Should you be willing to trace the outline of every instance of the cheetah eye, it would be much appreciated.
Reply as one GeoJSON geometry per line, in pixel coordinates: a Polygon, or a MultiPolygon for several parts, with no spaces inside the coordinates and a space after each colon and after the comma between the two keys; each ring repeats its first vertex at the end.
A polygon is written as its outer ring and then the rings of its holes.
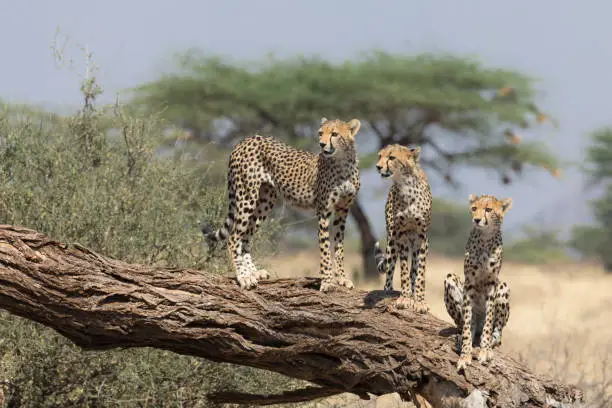
{"type": "Polygon", "coordinates": [[[320,130],[318,133],[319,136],[322,136],[323,134],[322,130],[321,132],[320,130]]]}
{"type": "Polygon", "coordinates": [[[331,135],[333,137],[337,137],[338,135],[338,133],[336,132],[332,132],[331,135]]]}
{"type": "Polygon", "coordinates": [[[389,156],[388,159],[390,160],[394,160],[395,158],[395,156],[389,156]]]}
{"type": "Polygon", "coordinates": [[[492,208],[487,208],[484,210],[488,213],[490,213],[492,210],[492,208]]]}
{"type": "Polygon", "coordinates": [[[471,208],[472,213],[473,212],[477,210],[478,209],[474,206],[472,207],[471,208]]]}

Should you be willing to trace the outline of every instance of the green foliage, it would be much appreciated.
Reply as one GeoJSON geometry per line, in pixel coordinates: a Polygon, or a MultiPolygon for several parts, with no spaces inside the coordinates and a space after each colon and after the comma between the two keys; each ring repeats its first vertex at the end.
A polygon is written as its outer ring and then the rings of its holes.
{"type": "Polygon", "coordinates": [[[592,142],[587,151],[588,164],[586,167],[585,172],[590,176],[592,184],[602,183],[609,184],[612,179],[612,127],[604,127],[594,131],[591,135],[592,142]]]}
{"type": "Polygon", "coordinates": [[[589,177],[591,185],[598,185],[604,188],[604,193],[602,197],[590,203],[594,214],[597,225],[592,226],[576,226],[572,231],[572,235],[569,242],[570,246],[582,254],[583,258],[599,259],[607,271],[612,271],[612,252],[610,248],[612,244],[612,140],[612,127],[605,127],[594,131],[591,135],[592,142],[587,151],[587,158],[584,170],[589,177]]]}
{"type": "Polygon", "coordinates": [[[508,243],[504,249],[504,260],[535,264],[545,264],[572,261],[567,252],[567,243],[558,237],[558,231],[544,231],[533,228],[526,228],[523,229],[527,237],[508,243]]]}
{"type": "MultiPolygon", "coordinates": [[[[156,115],[144,115],[118,105],[95,110],[91,103],[88,108],[66,117],[31,108],[4,106],[0,108],[0,222],[21,225],[38,230],[65,242],[77,242],[98,252],[127,261],[164,266],[197,268],[224,273],[228,271],[224,255],[208,259],[198,226],[198,218],[219,225],[227,213],[226,160],[212,145],[187,151],[177,146],[170,150],[164,144],[164,122],[156,115]]],[[[160,350],[145,349],[99,352],[84,352],[50,329],[20,318],[0,313],[0,375],[9,406],[58,407],[63,406],[116,407],[151,406],[210,406],[204,396],[208,391],[227,388],[249,391],[276,391],[293,387],[296,382],[281,376],[248,368],[217,364],[160,350]]],[[[278,224],[273,221],[265,223],[254,243],[257,251],[267,250],[280,231],[278,224]]]]}
{"type": "Polygon", "coordinates": [[[211,267],[203,263],[206,255],[197,221],[203,217],[217,225],[225,216],[227,209],[224,162],[207,156],[207,150],[193,153],[181,149],[159,151],[156,145],[162,134],[162,122],[156,117],[146,116],[140,117],[116,107],[111,113],[85,116],[81,113],[65,118],[42,112],[26,114],[8,107],[0,111],[0,133],[6,136],[0,148],[0,222],[25,225],[66,241],[75,241],[105,254],[131,262],[153,262],[163,265],[194,267],[211,267]],[[88,142],[78,143],[85,139],[83,132],[88,134],[88,142]],[[103,142],[88,143],[93,140],[103,140],[103,142]]]}
{"type": "Polygon", "coordinates": [[[577,225],[572,228],[571,237],[568,243],[569,246],[579,252],[584,258],[591,259],[598,259],[600,254],[604,254],[607,250],[610,239],[609,235],[605,229],[595,226],[577,225]]]}
{"type": "MultiPolygon", "coordinates": [[[[334,63],[315,57],[300,57],[282,60],[272,58],[256,63],[235,63],[189,51],[181,56],[178,73],[170,74],[136,88],[135,102],[158,110],[164,107],[166,116],[173,122],[195,127],[206,137],[230,143],[236,138],[256,131],[273,132],[276,136],[292,139],[295,144],[310,145],[321,116],[348,118],[358,117],[377,143],[375,148],[394,142],[422,145],[429,155],[424,160],[425,165],[450,177],[450,167],[458,164],[492,167],[505,176],[510,172],[520,172],[524,164],[543,166],[552,170],[558,166],[554,156],[538,143],[516,143],[515,130],[528,128],[547,118],[535,104],[531,78],[514,71],[488,68],[469,58],[431,54],[413,55],[391,54],[377,51],[365,54],[359,59],[334,63]],[[230,131],[220,131],[219,119],[225,119],[230,131]]],[[[371,164],[372,160],[364,152],[364,163],[371,164]]]]}

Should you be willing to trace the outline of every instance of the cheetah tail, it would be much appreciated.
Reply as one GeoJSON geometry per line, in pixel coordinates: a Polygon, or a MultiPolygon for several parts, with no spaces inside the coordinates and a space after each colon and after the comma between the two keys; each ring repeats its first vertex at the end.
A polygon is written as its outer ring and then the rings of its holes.
{"type": "Polygon", "coordinates": [[[375,260],[378,272],[382,274],[386,272],[385,268],[386,266],[386,258],[380,247],[380,245],[378,241],[376,241],[374,250],[375,260]]]}
{"type": "Polygon", "coordinates": [[[200,229],[202,233],[209,243],[209,244],[213,244],[227,239],[231,230],[233,226],[233,218],[230,216],[228,216],[225,221],[223,226],[217,230],[213,230],[213,226],[209,223],[201,225],[200,229]]]}

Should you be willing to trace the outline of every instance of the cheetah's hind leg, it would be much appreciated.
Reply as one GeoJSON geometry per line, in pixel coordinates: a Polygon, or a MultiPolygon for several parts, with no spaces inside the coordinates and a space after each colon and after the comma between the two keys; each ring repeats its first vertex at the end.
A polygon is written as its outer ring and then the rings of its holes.
{"type": "Polygon", "coordinates": [[[256,209],[249,219],[249,224],[245,235],[243,239],[243,258],[246,265],[252,275],[258,280],[265,279],[269,279],[270,274],[267,270],[257,267],[253,261],[250,252],[250,243],[253,236],[260,226],[266,219],[273,209],[278,197],[276,190],[273,185],[267,183],[263,183],[260,188],[259,193],[259,197],[256,205],[256,209]]]}
{"type": "Polygon", "coordinates": [[[254,215],[259,200],[258,194],[260,186],[250,186],[245,189],[244,180],[238,180],[243,182],[237,183],[235,192],[236,212],[234,227],[228,239],[228,250],[235,269],[237,280],[241,288],[246,289],[254,288],[257,284],[257,278],[254,272],[255,268],[248,252],[248,245],[254,231],[252,227],[250,228],[250,219],[254,215]]]}
{"type": "Polygon", "coordinates": [[[491,347],[496,347],[501,345],[502,341],[502,332],[509,319],[510,311],[510,290],[506,282],[500,282],[497,287],[495,296],[494,325],[491,347]]]}

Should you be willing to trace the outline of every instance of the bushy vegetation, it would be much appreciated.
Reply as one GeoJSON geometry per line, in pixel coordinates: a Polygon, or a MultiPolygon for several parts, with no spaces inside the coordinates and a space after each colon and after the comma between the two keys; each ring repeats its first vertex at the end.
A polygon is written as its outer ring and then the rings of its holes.
{"type": "MultiPolygon", "coordinates": [[[[26,226],[66,242],[77,242],[103,254],[131,262],[198,268],[224,273],[228,271],[225,253],[209,259],[198,228],[198,220],[220,222],[226,214],[225,158],[211,146],[187,152],[179,147],[168,149],[164,122],[155,114],[141,115],[134,109],[117,105],[95,109],[92,98],[88,98],[83,109],[71,116],[62,116],[25,107],[1,106],[0,114],[0,222],[26,226]],[[221,159],[225,165],[214,166],[221,159]]],[[[149,349],[97,352],[84,352],[49,328],[0,312],[0,376],[5,406],[55,407],[84,406],[88,407],[159,406],[203,407],[210,406],[204,395],[212,390],[227,388],[260,391],[274,387],[289,389],[295,382],[279,375],[247,368],[213,363],[164,351],[149,349]]],[[[278,224],[272,221],[265,224],[254,243],[256,252],[270,248],[268,244],[280,230],[278,224]]]]}

